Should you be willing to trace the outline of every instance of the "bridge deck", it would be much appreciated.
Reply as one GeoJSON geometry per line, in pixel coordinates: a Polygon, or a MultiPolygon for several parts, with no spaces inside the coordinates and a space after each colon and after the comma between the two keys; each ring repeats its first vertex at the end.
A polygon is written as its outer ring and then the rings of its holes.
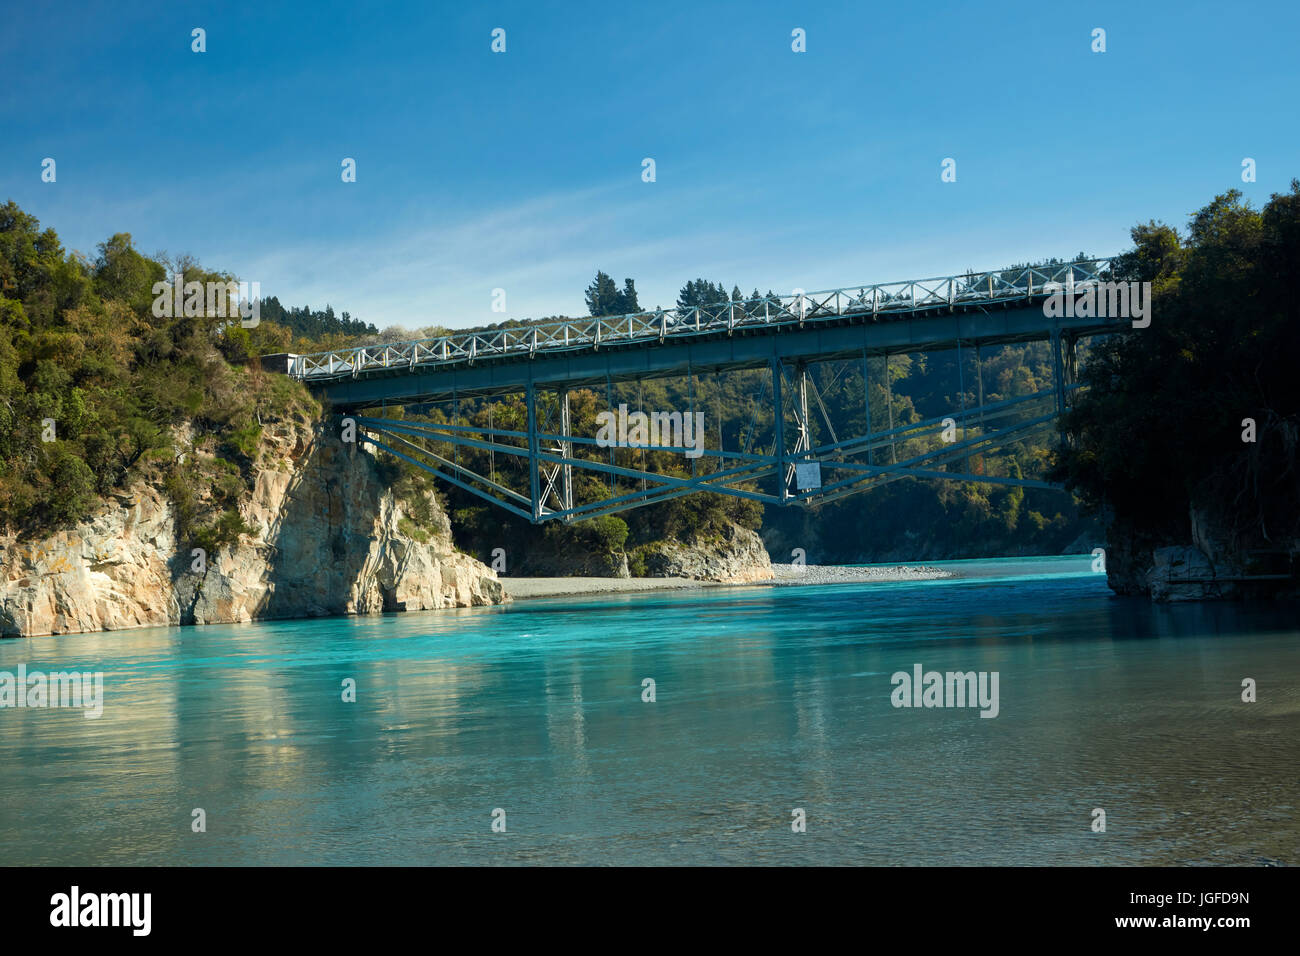
{"type": "Polygon", "coordinates": [[[1076,336],[1116,330],[1123,322],[1090,318],[1051,320],[1041,313],[1044,299],[1061,290],[1076,292],[1098,285],[1110,268],[1110,260],[1081,260],[1054,268],[991,272],[753,299],[692,308],[534,324],[294,357],[288,372],[321,390],[335,405],[360,407],[378,401],[414,400],[448,394],[494,394],[522,388],[530,383],[558,387],[591,385],[614,378],[671,376],[691,368],[717,370],[759,367],[779,356],[821,360],[864,353],[874,355],[955,347],[957,343],[986,345],[1044,339],[1058,333],[1076,336]]]}
{"type": "Polygon", "coordinates": [[[782,506],[832,500],[908,476],[1051,487],[1041,479],[987,472],[985,454],[1052,428],[1076,388],[1073,342],[1080,337],[1125,330],[1129,319],[1073,315],[1043,308],[1047,296],[1102,288],[1109,261],[1093,260],[1051,270],[1023,270],[727,303],[684,310],[572,320],[295,357],[289,373],[303,379],[373,446],[530,521],[573,520],[635,508],[704,490],[782,506]],[[870,389],[863,387],[865,435],[838,435],[808,367],[815,361],[860,360],[865,384],[869,357],[1036,341],[1052,341],[1052,388],[986,405],[978,386],[975,405],[967,406],[964,385],[955,407],[932,419],[895,424],[873,431],[870,389]],[[694,450],[656,443],[653,447],[691,460],[660,471],[635,455],[641,444],[613,444],[586,421],[576,433],[569,417],[568,390],[592,386],[609,396],[612,384],[653,378],[702,375],[759,367],[767,370],[740,448],[723,449],[721,421],[712,423],[694,450]],[[521,430],[459,420],[460,399],[523,394],[527,420],[521,430]],[[579,497],[572,477],[579,470],[609,483],[607,496],[592,498],[589,481],[579,497]],[[450,420],[418,406],[452,402],[450,420]],[[771,422],[756,428],[760,405],[771,422]],[[820,409],[826,430],[812,419],[820,409]]]}
{"type": "Polygon", "coordinates": [[[610,380],[645,379],[769,366],[773,359],[819,361],[935,350],[1047,340],[1058,334],[1068,339],[1120,330],[1128,326],[1126,319],[1069,318],[1049,319],[1042,314],[1041,296],[996,308],[967,306],[923,310],[887,318],[858,315],[730,330],[710,329],[663,340],[610,341],[542,352],[489,354],[473,360],[369,368],[328,378],[308,377],[306,382],[337,409],[362,408],[382,402],[416,402],[454,394],[464,397],[518,392],[529,385],[548,388],[594,387],[610,380]]]}

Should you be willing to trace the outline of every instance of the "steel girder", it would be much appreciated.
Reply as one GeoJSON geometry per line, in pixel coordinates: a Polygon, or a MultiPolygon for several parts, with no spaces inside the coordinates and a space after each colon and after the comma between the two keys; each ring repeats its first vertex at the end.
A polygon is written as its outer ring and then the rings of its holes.
{"type": "MultiPolygon", "coordinates": [[[[576,520],[624,511],[706,490],[778,506],[804,506],[831,501],[906,477],[950,479],[1035,488],[1056,488],[1044,480],[975,473],[970,467],[971,459],[1014,442],[1050,431],[1067,398],[1079,386],[1058,380],[1050,389],[989,404],[980,400],[974,408],[958,407],[949,414],[862,435],[837,436],[827,407],[806,362],[787,363],[774,359],[760,402],[768,401],[772,417],[771,442],[765,448],[691,448],[668,445],[610,445],[593,436],[573,434],[567,389],[544,390],[530,383],[524,390],[525,428],[515,429],[391,417],[352,415],[365,442],[529,521],[576,520]],[[694,450],[713,470],[678,468],[662,472],[615,461],[619,451],[643,449],[681,455],[694,450]],[[516,462],[514,488],[492,467],[486,475],[460,460],[460,449],[516,462]],[[610,479],[609,496],[583,502],[574,500],[574,470],[610,479]],[[831,441],[813,444],[813,410],[818,411],[831,441]],[[918,452],[899,461],[897,449],[904,442],[923,445],[918,452]],[[889,449],[888,463],[876,463],[883,450],[889,449]]],[[[1053,369],[1062,368],[1055,346],[1053,369]]]]}
{"type": "Polygon", "coordinates": [[[495,360],[587,352],[629,345],[666,343],[720,333],[730,336],[835,323],[848,319],[876,322],[934,311],[1032,305],[1054,291],[1072,294],[1100,285],[1110,275],[1111,259],[1085,259],[1056,266],[964,274],[880,284],[866,284],[816,292],[795,291],[790,295],[731,301],[689,308],[525,324],[516,327],[458,333],[437,338],[344,349],[291,357],[290,374],[308,381],[325,382],[368,375],[490,362],[495,360]]]}

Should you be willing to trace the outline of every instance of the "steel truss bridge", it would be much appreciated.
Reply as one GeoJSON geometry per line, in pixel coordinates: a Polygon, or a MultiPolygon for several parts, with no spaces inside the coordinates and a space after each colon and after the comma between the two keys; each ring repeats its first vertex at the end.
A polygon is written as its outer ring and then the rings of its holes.
{"type": "Polygon", "coordinates": [[[1130,328],[1129,319],[1091,316],[1047,317],[1044,302],[1050,294],[1076,298],[1107,289],[1110,259],[1073,261],[1056,267],[996,271],[720,303],[710,306],[495,328],[423,340],[288,357],[288,373],[307,383],[334,411],[354,420],[363,441],[532,522],[581,519],[635,508],[702,490],[778,505],[824,503],[908,476],[1051,488],[1044,480],[973,472],[971,463],[990,451],[1053,429],[1076,388],[1079,339],[1130,328]],[[716,439],[693,458],[686,447],[649,446],[660,463],[668,452],[673,465],[652,468],[639,446],[610,447],[588,428],[576,428],[570,412],[570,393],[586,388],[605,399],[605,409],[617,411],[615,390],[652,379],[685,378],[684,415],[706,410],[694,402],[698,377],[739,371],[762,370],[762,387],[751,398],[751,419],[734,448],[723,448],[720,423],[705,426],[716,439]],[[890,356],[948,351],[955,350],[961,400],[944,415],[894,426],[890,356]],[[984,401],[983,349],[1037,340],[1051,344],[1052,387],[990,404],[984,401]],[[861,366],[864,433],[837,435],[829,410],[809,366],[830,363],[832,386],[849,367],[861,366]],[[523,407],[513,421],[465,423],[460,409],[505,401],[523,407]],[[872,430],[870,359],[882,367],[888,417],[886,428],[872,430]],[[575,499],[575,470],[609,482],[603,497],[575,499]],[[974,401],[967,404],[967,367],[974,358],[974,401]]]}

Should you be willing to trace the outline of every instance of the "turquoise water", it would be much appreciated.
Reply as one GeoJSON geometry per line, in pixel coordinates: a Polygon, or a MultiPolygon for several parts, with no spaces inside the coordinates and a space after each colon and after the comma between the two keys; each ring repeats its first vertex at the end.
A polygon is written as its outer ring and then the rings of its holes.
{"type": "Polygon", "coordinates": [[[360,618],[145,630],[0,642],[0,669],[97,670],[104,672],[104,715],[94,721],[71,709],[0,709],[0,864],[664,864],[1140,864],[1300,862],[1296,801],[1300,766],[1300,626],[1294,608],[1162,607],[1112,596],[1086,557],[951,563],[962,579],[911,584],[722,589],[519,602],[511,607],[360,618]],[[894,708],[891,674],[923,669],[999,672],[1000,715],[984,720],[970,708],[894,708]],[[1240,701],[1244,677],[1258,680],[1258,703],[1240,701]],[[206,811],[207,832],[191,832],[192,809],[206,811]],[[1093,808],[1106,810],[1107,832],[1092,833],[1093,808]],[[357,681],[356,703],[341,701],[344,678],[357,681]],[[807,831],[791,832],[795,807],[806,812],[807,831]],[[642,679],[654,679],[657,700],[642,702],[642,679]],[[505,810],[505,833],[491,830],[495,808],[505,810]]]}

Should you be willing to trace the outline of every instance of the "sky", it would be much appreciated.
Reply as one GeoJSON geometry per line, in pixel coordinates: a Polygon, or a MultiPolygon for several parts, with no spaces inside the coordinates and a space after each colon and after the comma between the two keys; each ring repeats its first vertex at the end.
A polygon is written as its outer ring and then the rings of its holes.
{"type": "Polygon", "coordinates": [[[1192,211],[1232,187],[1260,205],[1300,174],[1300,3],[766,3],[334,3],[0,3],[0,200],[12,199],[85,255],[114,233],[129,232],[142,253],[188,253],[293,305],[330,306],[381,327],[470,326],[512,318],[585,314],[583,291],[597,270],[636,281],[642,307],[673,306],[679,287],[694,277],[781,294],[984,270],[1051,256],[1110,255],[1127,249],[1132,225],[1154,219],[1182,227],[1192,211]],[[342,181],[343,159],[356,160],[356,182],[342,181]],[[1243,159],[1255,160],[1256,182],[1242,182],[1243,159]],[[44,159],[55,159],[55,182],[41,181],[44,159]],[[505,30],[505,52],[492,52],[493,29],[505,30]],[[193,29],[205,30],[206,52],[193,52],[193,29]],[[493,311],[494,289],[505,289],[505,315],[493,311]],[[943,160],[955,160],[956,181],[943,182],[943,160]],[[793,30],[804,30],[806,51],[794,52],[793,30]],[[1096,29],[1105,30],[1105,52],[1092,51],[1096,29]],[[644,159],[654,159],[654,182],[643,181],[644,159]]]}

